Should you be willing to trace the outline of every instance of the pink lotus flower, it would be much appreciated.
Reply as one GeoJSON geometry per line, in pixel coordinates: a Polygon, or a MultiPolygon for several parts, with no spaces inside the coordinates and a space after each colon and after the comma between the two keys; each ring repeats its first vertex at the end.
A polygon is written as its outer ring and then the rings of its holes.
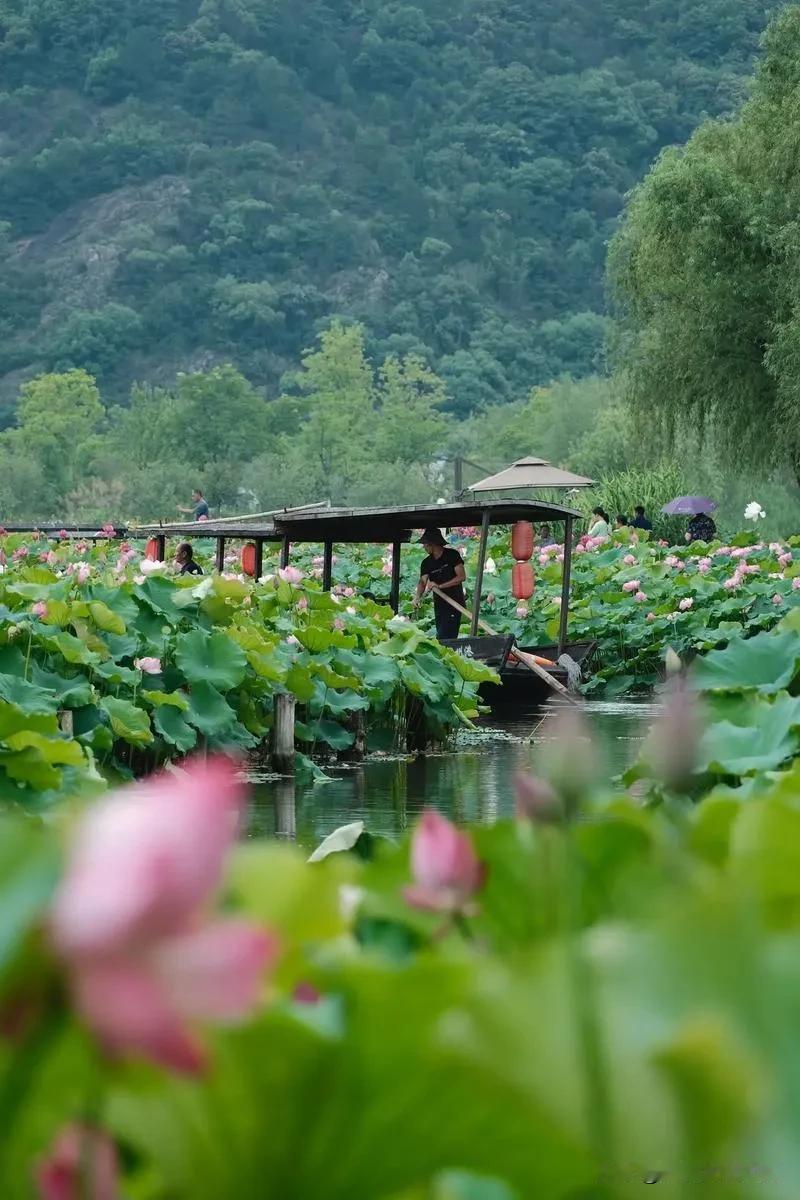
{"type": "Polygon", "coordinates": [[[460,913],[469,912],[471,899],[485,881],[485,868],[476,855],[469,835],[460,831],[449,821],[432,808],[424,812],[414,832],[411,847],[411,866],[414,883],[404,889],[405,900],[414,907],[427,910],[460,913]]]}
{"type": "Polygon", "coordinates": [[[771,542],[769,546],[770,551],[776,554],[782,553],[784,549],[782,543],[778,542],[771,542]]]}
{"type": "Polygon", "coordinates": [[[161,674],[162,666],[161,660],[157,657],[142,657],[134,659],[134,667],[145,674],[156,675],[161,674]]]}
{"type": "Polygon", "coordinates": [[[792,579],[792,590],[800,590],[800,576],[797,576],[792,579]]]}
{"type": "Polygon", "coordinates": [[[586,546],[580,542],[579,544],[575,546],[575,554],[582,554],[586,552],[586,546]]]}
{"type": "Polygon", "coordinates": [[[66,874],[57,893],[50,921],[54,946],[67,965],[77,1010],[108,1052],[116,1055],[139,1054],[178,1071],[197,1072],[204,1067],[207,1055],[192,1026],[203,1020],[231,1021],[247,1014],[257,1002],[262,971],[277,955],[276,939],[251,923],[236,919],[215,919],[207,914],[208,904],[220,880],[225,854],[233,839],[244,791],[231,760],[220,758],[194,763],[178,776],[164,774],[142,784],[134,784],[88,810],[79,827],[66,874]]]}
{"type": "Polygon", "coordinates": [[[44,552],[39,554],[38,558],[41,563],[47,563],[48,559],[48,552],[44,552]]]}
{"type": "Polygon", "coordinates": [[[623,563],[628,566],[636,565],[637,561],[636,557],[632,554],[626,554],[623,559],[623,563]]]}
{"type": "Polygon", "coordinates": [[[333,628],[340,632],[345,630],[346,626],[344,619],[340,617],[336,617],[333,621],[333,628]]]}
{"type": "Polygon", "coordinates": [[[697,567],[699,573],[706,574],[711,568],[713,564],[711,558],[705,557],[698,560],[697,567]]]}
{"type": "Polygon", "coordinates": [[[670,555],[665,557],[664,561],[665,565],[670,567],[674,567],[678,565],[680,561],[675,555],[670,555]]]}
{"type": "Polygon", "coordinates": [[[287,644],[296,645],[300,645],[298,638],[293,634],[289,634],[286,639],[287,644]]]}
{"type": "Polygon", "coordinates": [[[776,606],[781,606],[784,602],[783,597],[777,593],[772,596],[772,603],[776,606]]]}
{"type": "Polygon", "coordinates": [[[622,585],[622,590],[627,593],[637,592],[641,589],[640,580],[630,580],[622,585]]]}
{"type": "Polygon", "coordinates": [[[139,565],[140,572],[145,576],[149,576],[160,572],[164,572],[167,568],[167,563],[162,561],[155,560],[151,560],[144,558],[139,565]]]}
{"type": "Polygon", "coordinates": [[[303,578],[303,572],[297,568],[291,565],[284,568],[279,569],[278,574],[281,580],[290,584],[295,585],[299,584],[303,578]]]}
{"type": "Polygon", "coordinates": [[[668,548],[669,544],[669,542],[665,540],[661,539],[657,543],[660,548],[668,548]]]}
{"type": "Polygon", "coordinates": [[[494,606],[496,602],[496,597],[494,592],[489,592],[486,596],[486,602],[489,607],[494,606]]]}
{"type": "Polygon", "coordinates": [[[778,559],[779,565],[784,568],[790,565],[793,561],[793,557],[791,552],[787,552],[780,555],[778,559]]]}
{"type": "Polygon", "coordinates": [[[40,1200],[119,1200],[117,1148],[106,1132],[94,1127],[71,1124],[62,1129],[46,1155],[36,1166],[35,1177],[40,1200]]]}
{"type": "Polygon", "coordinates": [[[312,565],[316,567],[322,567],[324,564],[324,556],[318,555],[312,557],[312,565]]]}
{"type": "Polygon", "coordinates": [[[69,535],[66,529],[62,529],[59,534],[59,538],[63,540],[68,539],[69,535]]]}
{"type": "Polygon", "coordinates": [[[355,589],[351,587],[344,587],[342,594],[347,598],[352,598],[355,594],[355,589]]]}
{"type": "Polygon", "coordinates": [[[651,611],[652,612],[647,613],[646,620],[651,621],[657,619],[655,613],[651,611]]]}
{"type": "Polygon", "coordinates": [[[79,585],[85,583],[91,574],[92,568],[90,564],[85,562],[80,562],[76,564],[70,564],[67,568],[67,573],[72,574],[79,585]]]}
{"type": "Polygon", "coordinates": [[[33,615],[42,620],[46,618],[48,614],[48,607],[45,601],[38,601],[32,605],[31,611],[33,615]]]}
{"type": "Polygon", "coordinates": [[[547,566],[549,562],[549,555],[543,552],[539,554],[538,562],[542,566],[547,566]]]}
{"type": "Polygon", "coordinates": [[[392,562],[384,560],[382,564],[381,571],[382,576],[386,577],[390,577],[392,575],[393,567],[392,562]]]}
{"type": "Polygon", "coordinates": [[[527,604],[521,603],[517,605],[515,612],[518,619],[525,619],[529,614],[529,610],[527,604]]]}
{"type": "Polygon", "coordinates": [[[21,546],[12,552],[12,561],[19,561],[28,556],[29,552],[27,547],[21,546]]]}
{"type": "Polygon", "coordinates": [[[726,546],[719,546],[714,552],[714,556],[718,556],[721,557],[726,556],[730,556],[732,552],[730,547],[726,546]]]}
{"type": "Polygon", "coordinates": [[[723,587],[728,590],[732,590],[738,587],[741,583],[741,576],[737,573],[734,574],[723,582],[723,587]]]}
{"type": "Polygon", "coordinates": [[[300,611],[304,611],[308,609],[308,600],[305,595],[301,595],[296,602],[296,608],[300,611]]]}
{"type": "Polygon", "coordinates": [[[693,606],[694,602],[693,598],[689,597],[684,597],[679,603],[678,607],[681,612],[685,612],[690,610],[693,606]]]}
{"type": "Polygon", "coordinates": [[[635,602],[642,603],[648,601],[648,596],[641,589],[635,593],[634,598],[635,602]]]}

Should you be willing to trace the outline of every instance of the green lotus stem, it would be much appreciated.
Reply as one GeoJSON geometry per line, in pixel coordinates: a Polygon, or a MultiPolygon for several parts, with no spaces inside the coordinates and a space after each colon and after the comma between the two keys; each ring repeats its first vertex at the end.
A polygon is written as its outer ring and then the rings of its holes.
{"type": "Polygon", "coordinates": [[[65,1005],[56,997],[50,997],[50,1006],[42,1019],[28,1034],[11,1060],[0,1085],[0,1178],[6,1178],[6,1158],[9,1146],[13,1140],[16,1124],[21,1113],[25,1110],[27,1097],[41,1070],[41,1066],[47,1051],[66,1025],[67,1015],[65,1005]]]}
{"type": "Polygon", "coordinates": [[[566,849],[565,870],[567,926],[566,949],[581,1060],[584,1078],[586,1118],[589,1137],[598,1162],[614,1161],[614,1132],[608,1070],[604,1050],[593,970],[586,957],[583,942],[581,920],[581,903],[582,893],[581,868],[574,842],[574,831],[568,825],[565,829],[566,849]]]}

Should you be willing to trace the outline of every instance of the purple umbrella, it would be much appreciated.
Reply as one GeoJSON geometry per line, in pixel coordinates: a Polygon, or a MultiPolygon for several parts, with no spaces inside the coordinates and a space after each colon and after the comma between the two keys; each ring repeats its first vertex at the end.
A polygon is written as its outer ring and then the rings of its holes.
{"type": "Polygon", "coordinates": [[[716,510],[717,504],[711,498],[699,496],[682,496],[673,500],[662,508],[663,513],[671,516],[708,514],[716,510]]]}

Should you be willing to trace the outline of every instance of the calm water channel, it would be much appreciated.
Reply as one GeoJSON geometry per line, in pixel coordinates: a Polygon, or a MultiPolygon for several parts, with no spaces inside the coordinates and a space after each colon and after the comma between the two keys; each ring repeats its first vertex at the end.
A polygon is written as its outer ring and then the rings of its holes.
{"type": "MultiPolygon", "coordinates": [[[[339,825],[362,819],[371,833],[392,837],[400,836],[426,805],[432,805],[459,821],[491,822],[514,811],[513,775],[533,765],[538,748],[552,738],[552,722],[558,708],[550,704],[546,710],[515,711],[513,716],[496,713],[480,722],[485,737],[478,742],[467,741],[452,753],[408,760],[372,759],[357,768],[339,771],[330,782],[302,784],[289,780],[253,780],[253,798],[249,816],[249,834],[293,839],[310,850],[339,825]],[[497,732],[495,737],[485,736],[491,729],[497,732]]],[[[595,702],[586,705],[587,718],[602,753],[603,770],[610,776],[623,771],[632,762],[656,710],[653,704],[625,702],[595,702]]]]}

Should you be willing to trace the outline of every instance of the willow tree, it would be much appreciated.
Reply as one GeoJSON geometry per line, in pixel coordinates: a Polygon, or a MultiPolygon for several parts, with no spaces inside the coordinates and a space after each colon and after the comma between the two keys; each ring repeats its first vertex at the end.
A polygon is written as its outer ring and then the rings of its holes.
{"type": "Polygon", "coordinates": [[[665,151],[628,203],[624,221],[611,247],[610,274],[620,313],[619,360],[628,395],[640,417],[661,425],[670,438],[682,427],[714,432],[714,440],[739,464],[788,462],[800,479],[800,104],[800,6],[791,6],[768,28],[750,97],[736,118],[704,124],[684,148],[665,151]]]}

